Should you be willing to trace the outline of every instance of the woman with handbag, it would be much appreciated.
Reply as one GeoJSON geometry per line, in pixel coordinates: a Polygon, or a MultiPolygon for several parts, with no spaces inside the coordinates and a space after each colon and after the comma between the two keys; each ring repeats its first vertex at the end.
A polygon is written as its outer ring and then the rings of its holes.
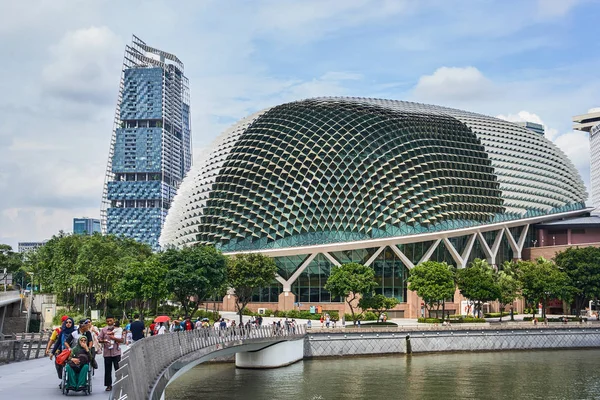
{"type": "Polygon", "coordinates": [[[53,356],[56,356],[55,369],[56,367],[57,374],[62,384],[62,379],[64,366],[64,362],[61,357],[60,364],[58,355],[65,351],[69,351],[68,347],[64,345],[67,338],[75,329],[75,325],[73,319],[69,317],[64,321],[62,325],[60,334],[57,341],[54,345],[50,358],[52,361],[53,356]]]}

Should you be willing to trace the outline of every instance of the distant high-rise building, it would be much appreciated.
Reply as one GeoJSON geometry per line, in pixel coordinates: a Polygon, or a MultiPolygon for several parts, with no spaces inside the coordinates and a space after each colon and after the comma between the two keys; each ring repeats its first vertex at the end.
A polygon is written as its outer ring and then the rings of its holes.
{"type": "Polygon", "coordinates": [[[87,218],[73,218],[73,234],[85,234],[90,235],[94,233],[101,233],[101,223],[99,219],[87,218]]]}
{"type": "Polygon", "coordinates": [[[155,250],[159,249],[158,240],[169,208],[181,181],[191,166],[192,160],[190,114],[189,83],[185,76],[183,63],[174,55],[149,46],[134,35],[131,45],[126,46],[118,100],[106,174],[101,216],[103,232],[129,237],[151,245],[155,250]]]}
{"type": "Polygon", "coordinates": [[[579,115],[573,117],[573,129],[588,132],[590,140],[590,172],[591,194],[591,200],[594,207],[600,207],[600,108],[594,108],[589,110],[587,114],[579,115]]]}
{"type": "Polygon", "coordinates": [[[545,130],[543,125],[536,123],[527,121],[525,122],[516,122],[516,124],[521,126],[529,130],[539,134],[543,136],[545,134],[545,130]]]}
{"type": "Polygon", "coordinates": [[[48,240],[41,242],[18,242],[18,252],[21,253],[26,253],[30,251],[36,250],[44,245],[47,241],[48,240]]]}

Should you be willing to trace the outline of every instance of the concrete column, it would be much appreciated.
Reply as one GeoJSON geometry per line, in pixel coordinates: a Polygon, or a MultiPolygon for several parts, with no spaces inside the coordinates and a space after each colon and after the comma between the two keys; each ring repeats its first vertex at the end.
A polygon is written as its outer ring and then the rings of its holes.
{"type": "Polygon", "coordinates": [[[261,350],[249,352],[238,352],[235,356],[235,364],[237,368],[242,368],[259,369],[280,367],[292,364],[304,358],[304,340],[299,340],[285,341],[268,346],[261,350]]]}
{"type": "Polygon", "coordinates": [[[405,318],[419,318],[420,316],[421,304],[422,300],[420,299],[415,291],[407,290],[407,309],[405,313],[405,318]]]}
{"type": "Polygon", "coordinates": [[[285,311],[292,310],[294,309],[295,299],[296,297],[294,293],[290,291],[284,291],[279,295],[278,302],[278,310],[281,311],[285,311]]]}
{"type": "Polygon", "coordinates": [[[7,309],[9,305],[4,305],[6,306],[2,307],[2,317],[0,321],[0,338],[4,338],[3,328],[6,312],[7,309]]]}
{"type": "Polygon", "coordinates": [[[538,230],[538,238],[537,236],[538,241],[537,246],[540,247],[544,247],[548,245],[546,242],[546,231],[545,229],[542,229],[538,230]]]}
{"type": "Polygon", "coordinates": [[[572,237],[572,231],[573,230],[569,229],[567,231],[567,244],[570,245],[571,245],[572,237]]]}
{"type": "Polygon", "coordinates": [[[228,292],[223,299],[223,311],[237,311],[235,306],[236,302],[236,298],[235,294],[231,293],[228,292]]]}

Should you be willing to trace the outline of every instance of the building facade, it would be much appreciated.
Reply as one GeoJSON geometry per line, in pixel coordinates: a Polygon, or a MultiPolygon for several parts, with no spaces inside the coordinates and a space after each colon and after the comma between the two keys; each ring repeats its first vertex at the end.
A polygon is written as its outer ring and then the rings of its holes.
{"type": "Polygon", "coordinates": [[[21,253],[27,253],[27,252],[36,250],[43,246],[47,241],[42,241],[44,242],[18,242],[18,252],[21,253]]]}
{"type": "Polygon", "coordinates": [[[82,234],[91,235],[95,233],[101,233],[101,223],[99,219],[87,218],[73,218],[73,234],[82,234]]]}
{"type": "Polygon", "coordinates": [[[538,134],[543,135],[545,134],[545,130],[544,125],[527,121],[525,122],[516,122],[516,124],[532,131],[538,134]]]}
{"type": "MultiPolygon", "coordinates": [[[[445,261],[462,269],[477,257],[496,265],[522,257],[523,250],[537,237],[533,224],[586,214],[584,185],[575,167],[557,147],[543,136],[510,122],[478,114],[442,107],[390,100],[355,98],[318,98],[289,103],[263,110],[239,122],[217,139],[214,149],[191,172],[180,187],[170,211],[161,238],[163,246],[212,244],[227,254],[257,252],[273,257],[278,267],[278,274],[272,285],[257,292],[250,308],[292,309],[319,306],[326,310],[346,310],[343,300],[334,297],[323,287],[333,267],[350,262],[358,262],[374,269],[378,285],[375,292],[399,299],[400,303],[393,312],[395,316],[419,317],[421,300],[406,287],[409,270],[419,263],[429,260],[445,261]]],[[[460,313],[461,299],[458,292],[448,311],[460,313]]],[[[224,300],[225,309],[232,309],[232,298],[229,294],[224,300]]]]}
{"type": "Polygon", "coordinates": [[[600,207],[600,108],[589,109],[587,114],[580,115],[572,117],[573,123],[573,129],[583,131],[589,133],[590,149],[590,173],[591,195],[591,202],[594,207],[600,207]]]}
{"type": "Polygon", "coordinates": [[[109,234],[123,235],[151,245],[155,250],[159,250],[158,241],[167,213],[177,189],[192,163],[189,83],[184,74],[184,65],[176,56],[147,45],[137,37],[133,36],[132,44],[126,47],[123,68],[104,188],[101,217],[103,231],[109,234]]]}

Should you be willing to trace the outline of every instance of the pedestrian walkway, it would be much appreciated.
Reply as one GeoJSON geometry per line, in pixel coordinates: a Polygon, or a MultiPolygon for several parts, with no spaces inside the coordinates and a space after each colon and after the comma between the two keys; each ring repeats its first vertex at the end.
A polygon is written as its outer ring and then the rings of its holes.
{"type": "MultiPolygon", "coordinates": [[[[83,396],[83,393],[75,393],[64,396],[58,386],[60,382],[57,375],[53,362],[48,357],[37,359],[0,365],[0,399],[31,400],[63,398],[75,396],[83,396]]],[[[96,357],[99,367],[95,372],[92,383],[92,396],[98,399],[109,399],[109,392],[105,392],[104,381],[104,365],[102,357],[99,355],[96,357]]]]}

